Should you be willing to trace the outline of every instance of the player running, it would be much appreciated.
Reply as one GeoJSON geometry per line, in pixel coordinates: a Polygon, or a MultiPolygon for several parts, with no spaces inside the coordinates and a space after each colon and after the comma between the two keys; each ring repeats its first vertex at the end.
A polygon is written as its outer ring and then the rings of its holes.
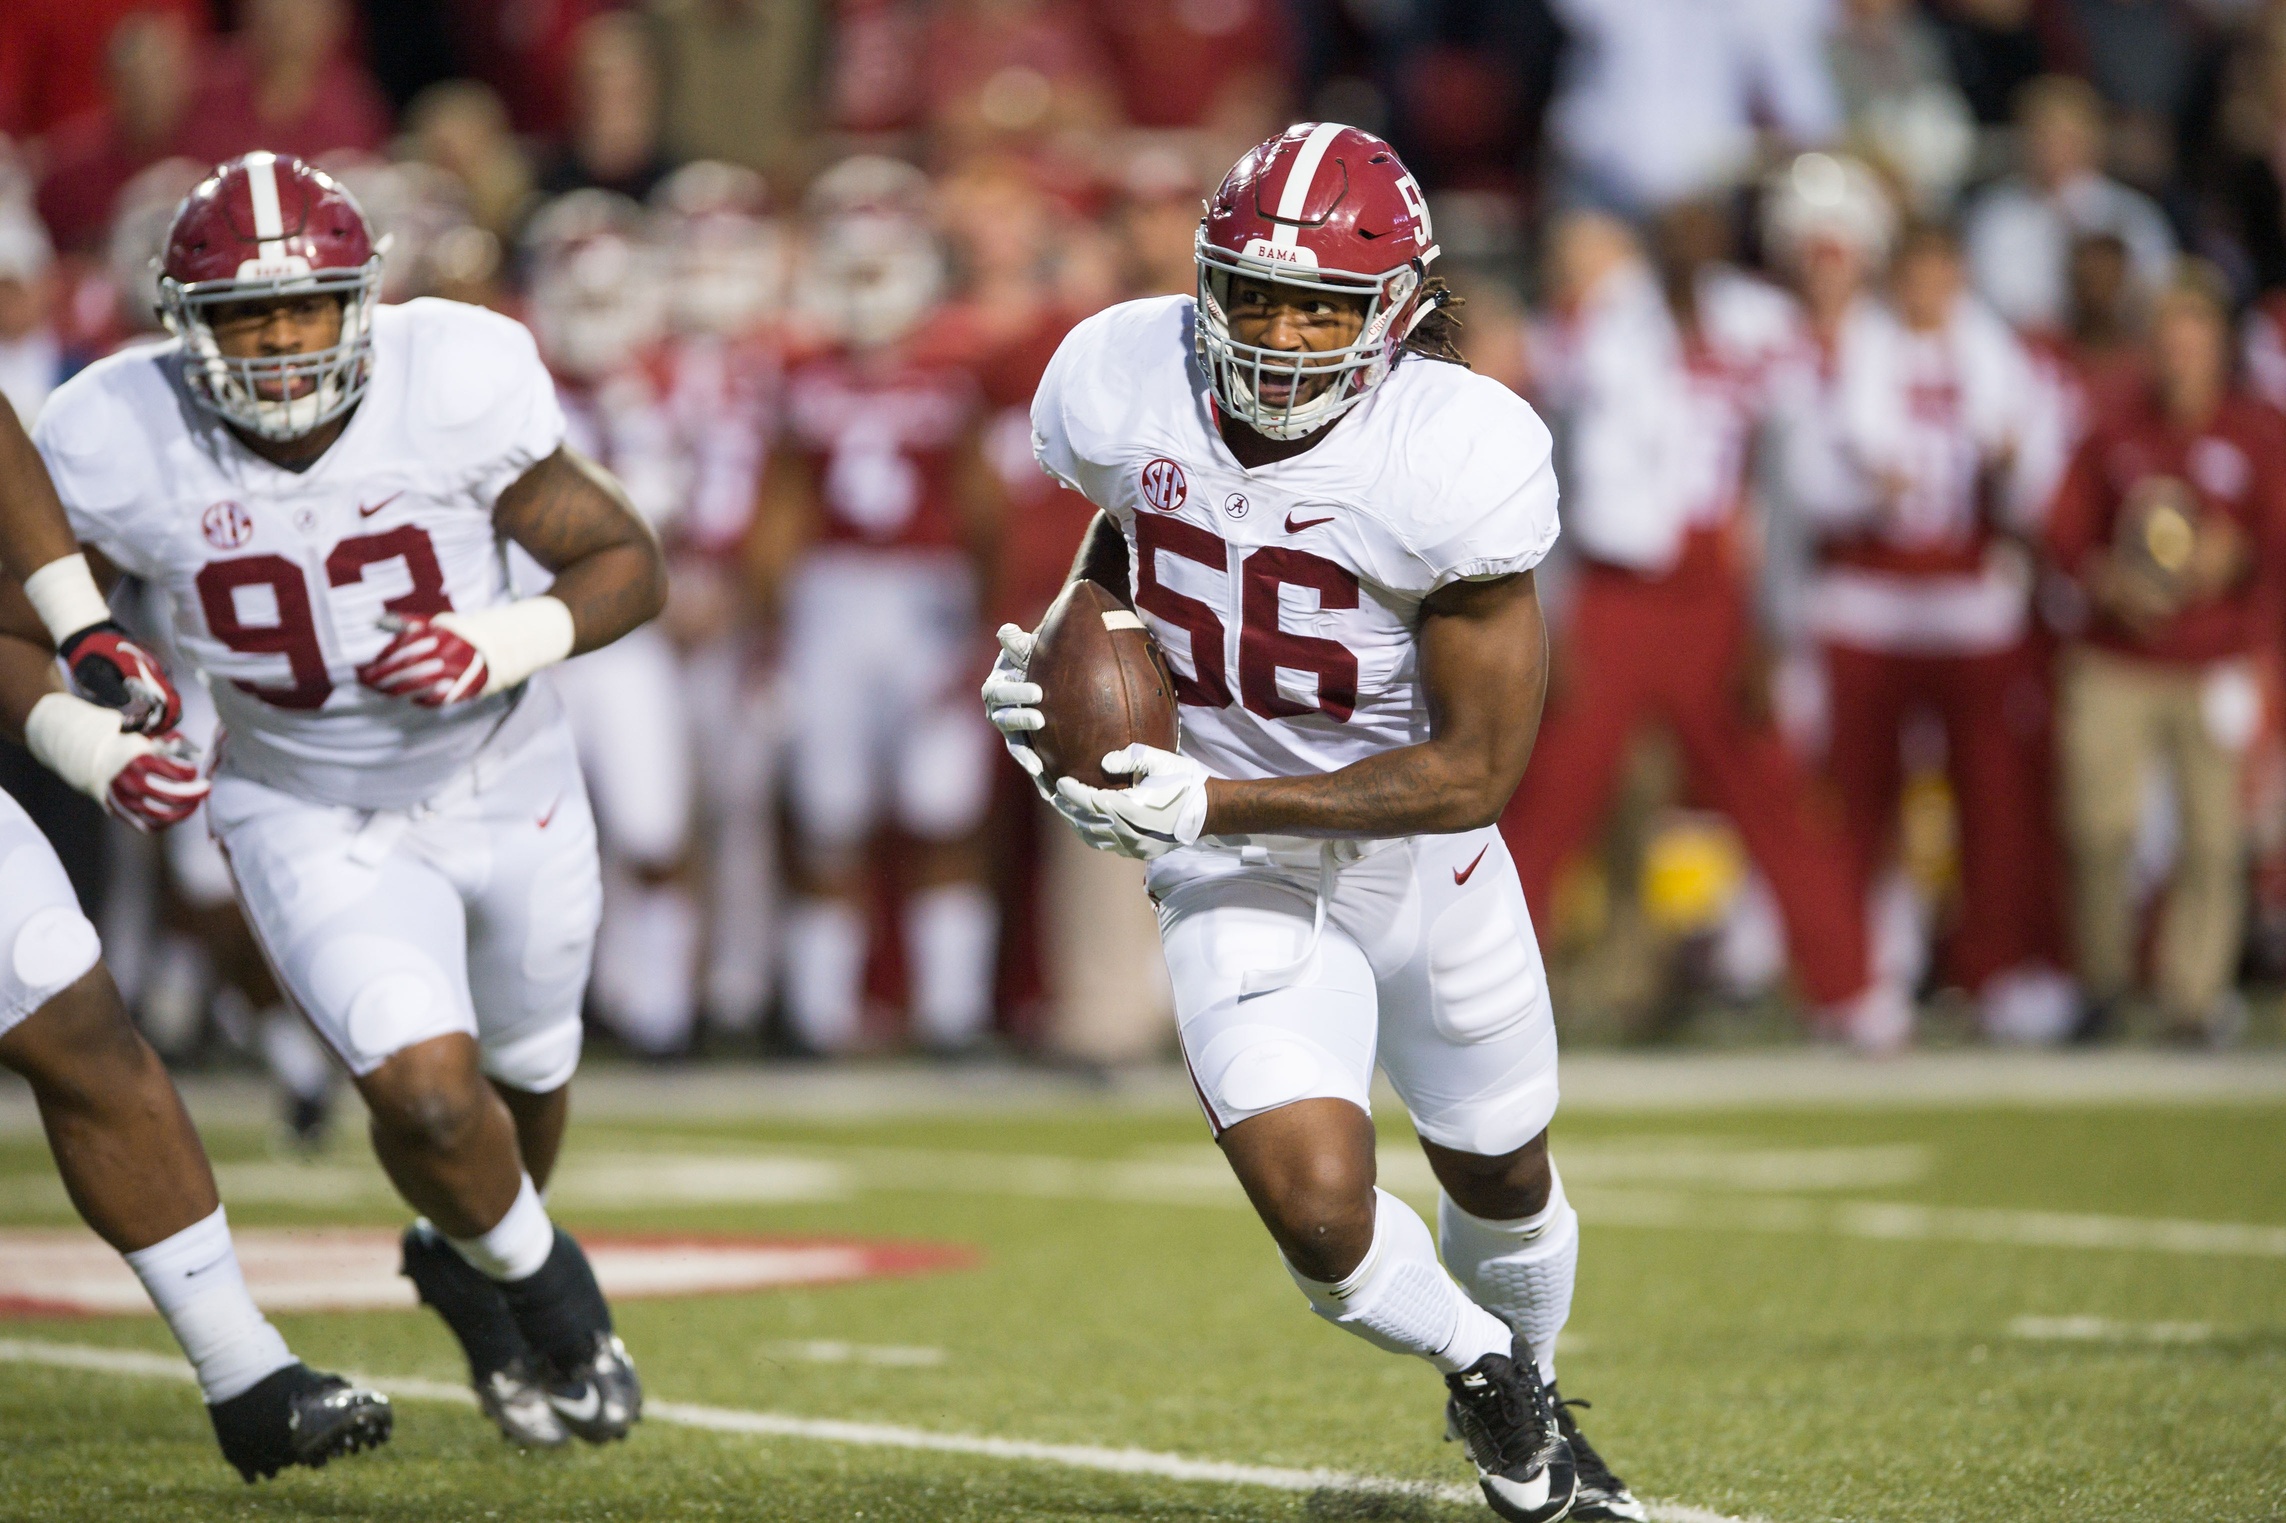
{"type": "MultiPolygon", "coordinates": [[[[98,933],[84,916],[54,850],[15,800],[0,791],[0,1064],[28,1079],[68,1194],[85,1221],[127,1260],[193,1364],[224,1456],[250,1482],[292,1465],[313,1466],[388,1441],[393,1415],[387,1397],[301,1364],[248,1295],[204,1149],[157,1055],[134,1028],[100,956],[98,933]]],[[[33,448],[5,399],[0,399],[0,562],[30,595],[0,590],[0,735],[25,744],[43,763],[143,829],[164,828],[189,815],[207,793],[207,782],[167,741],[181,702],[156,662],[111,619],[33,448]],[[65,692],[58,680],[50,637],[82,686],[105,704],[65,692]]]]}
{"type": "MultiPolygon", "coordinates": [[[[1092,844],[1147,860],[1188,1065],[1217,1139],[1317,1314],[1383,1348],[1424,1357],[1446,1374],[1448,1429],[1464,1439],[1492,1510],[1508,1520],[1641,1519],[1645,1512],[1584,1439],[1555,1392],[1554,1348],[1571,1296],[1579,1236],[1545,1143],[1557,1099],[1555,1034],[1543,969],[1515,869],[1494,825],[1527,766],[1544,692],[1546,637],[1532,573],[1558,534],[1550,435],[1526,403],[1458,362],[1422,193],[1385,142],[1327,122],[1294,127],[1242,157],[1214,196],[1197,237],[1198,295],[1124,303],[1077,327],[1051,365],[1032,406],[1036,452],[1046,468],[1101,508],[1073,571],[1131,600],[1172,661],[1183,719],[1180,755],[1135,745],[1104,764],[1135,779],[1121,792],[1061,781],[1054,802],[1092,844]],[[1377,1056],[1410,1112],[1442,1190],[1437,1241],[1411,1207],[1377,1188],[1368,1091],[1377,1056]]],[[[1022,679],[1032,637],[1011,626],[984,701],[1019,762],[1041,775],[1023,736],[1042,725],[1040,688],[1022,679]]]]}
{"type": "Polygon", "coordinates": [[[207,810],[252,925],[289,994],[356,1079],[381,1165],[421,1217],[404,1237],[405,1271],[463,1343],[484,1409],[511,1439],[532,1445],[622,1438],[640,1413],[640,1388],[585,1256],[540,1203],[564,1128],[599,896],[594,826],[565,721],[539,670],[619,637],[657,613],[664,581],[657,545],[610,478],[562,446],[564,419],[528,332],[478,308],[433,299],[379,307],[380,257],[356,203],[333,179],[293,159],[257,152],[224,164],[182,202],[166,243],[159,290],[173,341],[128,350],[82,371],[50,400],[34,433],[79,539],[168,599],[182,652],[208,677],[226,732],[207,810]],[[547,594],[512,600],[503,565],[511,540],[556,576],[547,594]]]}

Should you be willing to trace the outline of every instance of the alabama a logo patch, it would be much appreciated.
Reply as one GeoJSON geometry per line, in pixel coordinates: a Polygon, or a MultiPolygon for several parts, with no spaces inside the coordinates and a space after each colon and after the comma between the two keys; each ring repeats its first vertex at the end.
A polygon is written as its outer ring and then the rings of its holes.
{"type": "Polygon", "coordinates": [[[1162,512],[1173,512],[1181,508],[1187,499],[1187,482],[1184,472],[1177,463],[1164,457],[1157,457],[1148,462],[1140,472],[1140,488],[1144,500],[1149,507],[1162,512]]]}

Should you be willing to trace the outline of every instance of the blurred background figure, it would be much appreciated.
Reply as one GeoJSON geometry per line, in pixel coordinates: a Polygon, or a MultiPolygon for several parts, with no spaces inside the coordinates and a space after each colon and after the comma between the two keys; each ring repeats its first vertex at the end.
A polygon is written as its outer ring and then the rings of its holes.
{"type": "Polygon", "coordinates": [[[338,150],[376,151],[387,139],[388,108],[371,76],[347,46],[353,15],[347,0],[245,0],[239,8],[239,24],[199,65],[199,84],[180,123],[172,151],[209,164],[261,147],[314,160],[338,150]]]}
{"type": "Polygon", "coordinates": [[[54,289],[54,254],[45,228],[22,195],[0,192],[0,393],[29,428],[53,388],[63,377],[63,349],[53,321],[54,289]]]}
{"type": "Polygon", "coordinates": [[[2244,1010],[2231,986],[2240,953],[2247,848],[2245,759],[2262,723],[2265,608],[2275,606],[2286,548],[2286,423],[2232,384],[2228,290],[2211,268],[2187,262],[2157,302],[2153,325],[2154,385],[2091,436],[2075,457],[2047,529],[2052,552],[2085,593],[2092,617],[2065,664],[2059,729],[2087,1036],[2108,1032],[2137,976],[2136,845],[2152,788],[2165,778],[2174,847],[2150,963],[2166,1032],[2180,1041],[2228,1041],[2243,1026],[2244,1010]]]}
{"type": "Polygon", "coordinates": [[[610,190],[638,200],[648,195],[673,167],[662,140],[660,67],[653,36],[633,12],[609,11],[588,20],[576,34],[572,74],[571,119],[566,138],[540,176],[540,188],[551,195],[585,187],[610,190]]]}
{"type": "Polygon", "coordinates": [[[2177,241],[2162,212],[2147,196],[2102,173],[2106,115],[2101,97],[2083,80],[2049,75],[2023,87],[2016,111],[2021,145],[2020,168],[1977,195],[1966,214],[1965,241],[1976,291],[2008,322],[2027,329],[2054,329],[2065,318],[2067,254],[2075,237],[2108,232],[2125,244],[2137,279],[2149,290],[2165,282],[2177,241]]]}
{"type": "Polygon", "coordinates": [[[998,917],[978,836],[992,785],[990,741],[968,675],[986,645],[978,614],[1002,497],[984,453],[984,404],[958,336],[938,319],[946,281],[925,177],[909,163],[865,154],[836,164],[810,188],[780,426],[764,487],[765,593],[784,607],[789,715],[789,790],[799,888],[787,922],[785,988],[790,1034],[808,1052],[845,1053],[863,1044],[867,956],[876,897],[868,857],[890,829],[904,848],[893,893],[914,1039],[939,1052],[973,1051],[989,1037],[998,917]]]}
{"type": "Polygon", "coordinates": [[[134,11],[119,22],[102,51],[102,97],[59,124],[47,139],[46,167],[40,183],[38,209],[57,245],[71,251],[99,249],[111,224],[122,187],[147,166],[177,150],[179,134],[197,84],[194,24],[179,10],[134,11]]]}
{"type": "MultiPolygon", "coordinates": [[[[647,1057],[672,1057],[688,1050],[696,1025],[700,919],[689,886],[693,786],[692,723],[675,646],[656,621],[620,641],[564,664],[552,678],[570,716],[597,823],[604,866],[604,912],[588,999],[599,1017],[632,1051],[647,1057]]],[[[611,191],[584,188],[551,200],[533,217],[525,237],[530,322],[567,417],[566,443],[611,469],[645,519],[665,540],[688,506],[689,472],[673,428],[665,348],[669,302],[663,250],[647,238],[642,207],[611,191]]]]}

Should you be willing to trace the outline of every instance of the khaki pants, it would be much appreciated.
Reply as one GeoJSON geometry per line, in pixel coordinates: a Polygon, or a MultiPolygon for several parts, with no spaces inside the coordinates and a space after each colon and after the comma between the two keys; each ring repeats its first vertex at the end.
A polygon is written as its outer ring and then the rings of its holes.
{"type": "Polygon", "coordinates": [[[2123,995],[2133,983],[2136,937],[2130,866],[2149,766],[2163,764],[2171,777],[2182,834],[2156,943],[2155,990],[2169,1015],[2203,1019],[2229,986],[2240,951],[2244,898],[2241,769],[2258,710],[2252,676],[2241,662],[2182,667],[2142,662],[2083,647],[2067,658],[2061,718],[2064,823],[2073,855],[2079,973],[2089,997],[2100,1000],[2123,995]]]}

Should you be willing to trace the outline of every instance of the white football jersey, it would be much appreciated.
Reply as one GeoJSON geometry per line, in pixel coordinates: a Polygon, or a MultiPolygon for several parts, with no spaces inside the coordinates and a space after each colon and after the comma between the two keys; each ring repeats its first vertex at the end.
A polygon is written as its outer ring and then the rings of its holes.
{"type": "Polygon", "coordinates": [[[227,735],[220,768],[314,801],[360,808],[403,808],[432,794],[515,714],[519,727],[556,711],[543,686],[432,710],[361,686],[354,673],[392,638],[378,623],[385,612],[428,614],[493,606],[509,597],[503,542],[491,514],[500,493],[562,443],[566,423],[530,335],[518,322],[475,307],[426,298],[375,312],[371,384],[339,439],[303,472],[281,469],[249,451],[181,386],[178,342],[135,347],[96,363],[59,388],[41,415],[34,437],[80,538],[167,598],[181,651],[208,677],[227,735]]]}
{"type": "Polygon", "coordinates": [[[1550,434],[1530,406],[1501,384],[1454,365],[1409,355],[1309,451],[1250,471],[1239,465],[1217,432],[1210,387],[1194,360],[1192,297],[1131,301],[1089,318],[1064,339],[1034,398],[1034,451],[1046,469],[1112,516],[1127,537],[1134,603],[1175,670],[1182,717],[1181,749],[1221,776],[1252,778],[1323,773],[1429,737],[1429,714],[1419,675],[1416,635],[1423,599],[1447,583],[1525,572],[1546,556],[1559,531],[1550,434]]]}

